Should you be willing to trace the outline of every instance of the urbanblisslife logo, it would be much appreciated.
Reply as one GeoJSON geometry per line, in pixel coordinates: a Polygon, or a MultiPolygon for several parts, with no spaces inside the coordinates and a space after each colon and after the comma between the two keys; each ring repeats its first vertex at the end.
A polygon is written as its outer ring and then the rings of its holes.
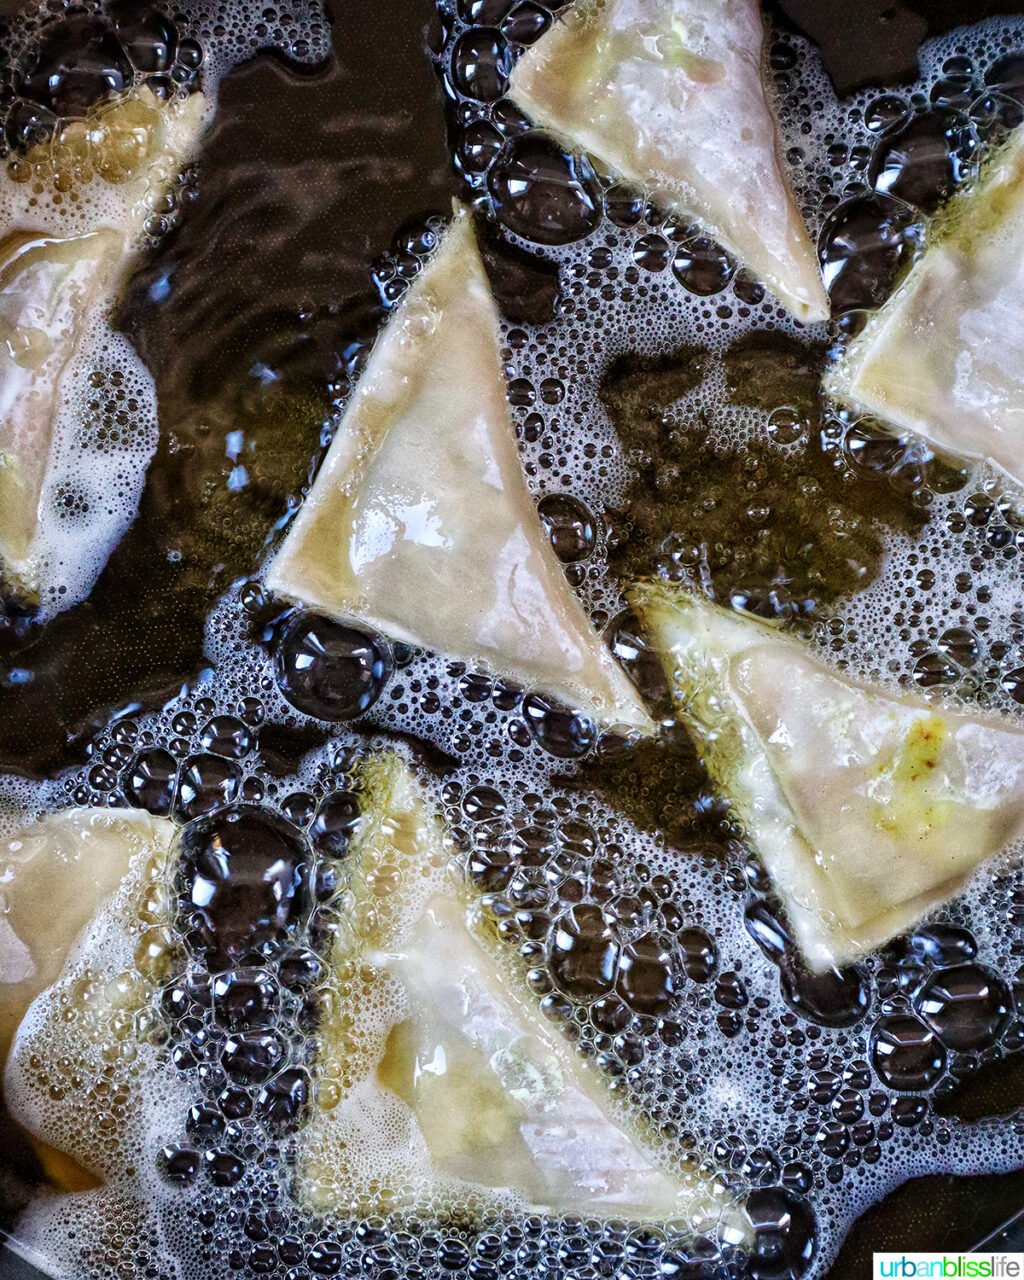
{"type": "Polygon", "coordinates": [[[1024,1280],[1024,1253],[874,1253],[873,1280],[1005,1280],[1024,1280]]]}

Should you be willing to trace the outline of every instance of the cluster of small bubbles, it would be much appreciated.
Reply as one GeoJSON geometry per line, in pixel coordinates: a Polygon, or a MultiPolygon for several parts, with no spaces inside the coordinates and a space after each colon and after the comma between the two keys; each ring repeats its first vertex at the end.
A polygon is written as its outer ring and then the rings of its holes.
{"type": "Polygon", "coordinates": [[[326,11],[320,0],[297,0],[287,3],[246,0],[180,0],[173,8],[173,19],[179,34],[177,61],[182,68],[178,75],[186,79],[202,66],[204,93],[208,85],[218,83],[227,71],[247,60],[261,50],[275,50],[297,64],[315,66],[322,63],[330,54],[330,30],[326,11]]]}
{"type": "Polygon", "coordinates": [[[600,805],[566,794],[524,796],[522,804],[513,803],[509,792],[470,773],[444,787],[451,827],[467,849],[467,870],[484,895],[483,903],[499,937],[518,949],[526,982],[540,999],[540,1007],[604,1074],[613,1090],[622,1088],[628,1075],[634,1078],[653,1044],[677,1046],[683,1038],[684,994],[713,987],[718,970],[717,947],[700,913],[679,903],[679,884],[655,864],[631,866],[624,856],[633,834],[600,805]]]}
{"type": "Polygon", "coordinates": [[[79,350],[62,378],[62,391],[56,412],[50,464],[39,510],[39,542],[47,551],[38,571],[42,613],[54,613],[81,601],[87,594],[111,552],[134,518],[158,434],[155,388],[149,372],[124,336],[112,331],[104,317],[91,324],[79,350]]]}
{"type": "MultiPolygon", "coordinates": [[[[191,1102],[178,1120],[178,1135],[155,1152],[155,1173],[166,1187],[237,1190],[251,1207],[243,1217],[243,1238],[234,1255],[258,1264],[286,1258],[261,1248],[270,1238],[264,1214],[277,1215],[278,1226],[297,1225],[299,1215],[272,1208],[278,1197],[266,1196],[265,1177],[280,1164],[280,1144],[301,1127],[313,1100],[318,1049],[315,1035],[324,988],[324,937],[316,918],[336,892],[335,866],[358,819],[358,803],[348,790],[339,790],[355,757],[335,749],[309,790],[295,788],[280,798],[278,814],[264,805],[221,803],[206,816],[185,820],[177,847],[173,889],[176,896],[181,960],[158,994],[158,1008],[167,1030],[165,1045],[174,1072],[190,1086],[191,1102]]],[[[172,710],[171,725],[183,752],[195,741],[224,760],[244,760],[255,748],[255,729],[263,721],[263,706],[253,697],[228,711],[201,696],[186,709],[172,710]]],[[[174,757],[158,746],[135,755],[127,767],[137,801],[151,800],[159,812],[172,807],[174,757]]],[[[286,1241],[310,1262],[330,1256],[325,1239],[304,1242],[301,1227],[286,1241]]],[[[120,722],[118,734],[129,748],[148,735],[135,724],[120,722]]]]}
{"type": "Polygon", "coordinates": [[[195,86],[203,61],[203,47],[194,39],[180,33],[176,25],[157,7],[126,0],[113,0],[108,8],[54,14],[42,22],[36,31],[23,27],[11,58],[9,91],[16,95],[7,110],[5,129],[7,145],[17,153],[59,134],[62,122],[83,117],[106,99],[113,98],[143,84],[163,100],[195,86]]]}
{"type": "Polygon", "coordinates": [[[85,785],[74,792],[75,804],[125,805],[185,822],[240,800],[254,803],[262,799],[265,787],[260,775],[261,763],[257,749],[259,729],[265,714],[262,702],[256,697],[241,698],[225,707],[204,693],[173,706],[155,723],[143,723],[129,716],[116,719],[89,748],[91,762],[85,773],[85,785]]]}
{"type": "Polygon", "coordinates": [[[487,192],[502,223],[514,232],[544,245],[566,244],[592,232],[601,218],[600,181],[593,163],[562,148],[553,137],[534,129],[507,95],[510,74],[516,58],[548,29],[560,2],[541,5],[530,0],[461,0],[451,9],[440,7],[441,28],[437,56],[448,94],[452,154],[455,167],[470,197],[487,192]]]}
{"type": "Polygon", "coordinates": [[[949,695],[1012,715],[1019,714],[1021,654],[1020,619],[1013,586],[1020,549],[1018,514],[1019,498],[1003,477],[983,466],[949,469],[942,466],[947,482],[931,486],[929,537],[911,543],[894,563],[889,580],[872,584],[861,596],[844,606],[845,620],[836,623],[829,644],[839,653],[851,639],[876,624],[892,639],[888,669],[883,674],[940,695],[949,695]],[[905,593],[897,598],[897,582],[905,593]]]}
{"type": "MultiPolygon", "coordinates": [[[[443,220],[435,215],[406,224],[394,236],[389,250],[380,256],[371,266],[371,280],[380,300],[382,317],[398,303],[437,245],[443,228],[443,220]]],[[[350,375],[356,372],[372,345],[372,338],[369,334],[364,350],[359,349],[357,342],[343,354],[350,375]]]]}

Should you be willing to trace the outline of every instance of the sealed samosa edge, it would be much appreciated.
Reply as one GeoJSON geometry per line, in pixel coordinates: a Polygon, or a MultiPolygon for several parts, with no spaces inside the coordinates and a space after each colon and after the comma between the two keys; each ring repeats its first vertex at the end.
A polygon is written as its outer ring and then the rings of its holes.
{"type": "Polygon", "coordinates": [[[46,554],[44,513],[55,504],[51,474],[61,408],[88,388],[68,385],[66,377],[81,347],[116,299],[137,255],[147,219],[152,217],[157,197],[169,188],[194,152],[205,121],[206,103],[201,92],[163,103],[145,86],[97,108],[93,117],[64,126],[63,147],[88,152],[93,170],[74,191],[81,212],[78,218],[60,213],[64,205],[48,205],[35,188],[57,181],[48,144],[36,144],[20,163],[40,169],[38,182],[17,182],[8,174],[0,175],[0,513],[0,565],[6,585],[21,599],[36,602],[46,554]]]}
{"type": "Polygon", "coordinates": [[[1019,483],[1024,484],[1024,362],[1020,337],[1024,295],[1024,128],[1019,128],[985,163],[978,178],[954,195],[929,226],[926,248],[899,285],[827,372],[823,387],[828,394],[857,413],[872,415],[896,428],[914,433],[942,450],[972,459],[989,459],[1019,483]]]}
{"type": "MultiPolygon", "coordinates": [[[[133,809],[74,808],[49,814],[0,844],[2,880],[0,927],[0,1062],[6,1061],[5,1098],[12,1116],[30,1133],[40,1162],[52,1185],[67,1193],[94,1188],[111,1172],[100,1108],[89,1088],[51,1097],[36,1083],[37,1063],[74,1062],[87,1079],[90,1065],[98,1080],[109,1057],[101,1032],[123,1038],[125,1025],[150,997],[153,987],[130,964],[120,973],[115,965],[128,960],[137,943],[125,928],[159,927],[170,922],[171,904],[164,887],[177,828],[173,821],[133,809]]],[[[62,1067],[55,1064],[52,1084],[56,1091],[62,1067]]]]}
{"type": "Polygon", "coordinates": [[[524,52],[512,71],[509,94],[535,123],[555,133],[569,145],[591,152],[672,212],[696,219],[776,294],[795,317],[808,324],[828,319],[830,313],[815,250],[794,195],[785,162],[779,128],[765,88],[765,28],[759,0],[581,0],[557,19],[548,32],[524,52]]]}
{"type": "Polygon", "coordinates": [[[769,625],[722,608],[685,588],[645,584],[631,593],[657,648],[683,719],[697,741],[708,771],[743,823],[782,898],[805,959],[817,971],[851,961],[908,929],[940,904],[959,893],[982,862],[1008,847],[1024,832],[1024,733],[997,720],[972,717],[909,695],[892,694],[854,682],[812,656],[805,644],[769,625]]]}
{"type": "Polygon", "coordinates": [[[711,1229],[720,1221],[738,1243],[745,1233],[740,1209],[721,1188],[708,1187],[694,1170],[664,1166],[645,1150],[641,1122],[632,1123],[613,1109],[600,1081],[544,1018],[501,954],[494,927],[452,850],[451,839],[423,787],[401,757],[388,751],[363,763],[355,781],[363,803],[360,824],[342,863],[339,902],[344,914],[335,931],[329,965],[336,984],[321,1031],[318,1097],[330,1105],[315,1107],[299,1140],[298,1193],[316,1212],[379,1212],[382,1204],[413,1211],[454,1201],[486,1217],[518,1205],[545,1212],[603,1212],[711,1229]]]}
{"type": "Polygon", "coordinates": [[[365,623],[395,639],[428,648],[560,699],[605,724],[649,732],[654,728],[636,690],[594,629],[554,553],[523,476],[500,355],[499,319],[467,212],[457,216],[379,336],[312,487],[267,572],[267,587],[278,594],[339,619],[365,623]]]}

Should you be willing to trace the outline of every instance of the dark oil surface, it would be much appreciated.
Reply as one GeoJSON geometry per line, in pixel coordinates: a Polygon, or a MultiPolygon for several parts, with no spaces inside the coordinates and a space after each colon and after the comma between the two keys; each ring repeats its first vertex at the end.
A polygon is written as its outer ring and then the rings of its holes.
{"type": "MultiPolygon", "coordinates": [[[[445,210],[456,184],[450,168],[446,114],[437,76],[425,52],[434,19],[432,0],[333,0],[334,54],[326,66],[301,74],[274,57],[261,57],[224,79],[216,122],[205,144],[195,197],[180,227],[139,269],[125,300],[122,322],[156,377],[162,436],[136,520],[87,601],[43,628],[15,609],[0,620],[0,770],[47,778],[86,760],[90,738],[117,708],[158,706],[196,674],[203,661],[203,627],[209,608],[230,583],[253,572],[272,529],[307,478],[324,423],[347,391],[388,300],[372,283],[371,266],[403,226],[445,210]]],[[[611,516],[620,538],[608,555],[613,572],[624,580],[650,565],[659,528],[685,531],[689,511],[709,486],[730,487],[751,458],[704,451],[683,433],[663,442],[648,416],[702,376],[700,352],[665,365],[623,363],[604,386],[606,404],[624,439],[638,450],[670,449],[638,472],[622,511],[611,516]],[[651,479],[667,465],[681,478],[669,501],[651,479]]],[[[774,15],[817,41],[839,92],[914,75],[920,41],[1009,8],[989,1],[774,0],[774,15]]],[[[867,1275],[873,1249],[969,1248],[1024,1205],[1024,1174],[972,1179],[930,1178],[908,1183],[855,1226],[831,1274],[839,1280],[867,1275]]],[[[642,830],[659,828],[684,845],[717,829],[719,801],[693,806],[702,777],[686,740],[587,761],[575,780],[629,801],[627,812],[642,830]]],[[[730,546],[730,512],[717,529],[719,586],[759,613],[808,611],[851,588],[815,533],[813,508],[799,531],[803,560],[770,543],[753,561],[742,545],[730,546]]],[[[922,517],[905,492],[870,475],[884,442],[857,441],[859,471],[835,468],[825,438],[814,437],[786,470],[762,464],[761,498],[783,512],[793,473],[812,476],[831,501],[847,502],[859,517],[857,559],[874,574],[882,548],[878,528],[914,529],[922,517]]],[[[780,340],[731,350],[722,358],[735,402],[809,403],[817,398],[817,370],[780,340]]],[[[484,250],[502,311],[512,323],[540,323],[552,313],[556,284],[545,268],[505,243],[484,250]]],[[[955,1115],[1001,1114],[1024,1102],[1024,1073],[1016,1059],[986,1086],[985,1071],[951,1103],[955,1115]]],[[[546,499],[541,513],[569,565],[591,553],[588,513],[546,499]]],[[[316,740],[308,731],[268,726],[259,743],[268,766],[286,772],[316,740]]],[[[816,993],[779,953],[783,993],[830,1002],[836,1019],[860,998],[855,976],[844,991],[816,993]]],[[[591,937],[582,907],[568,935],[580,948],[551,965],[569,983],[581,951],[599,975],[607,941],[591,937]]],[[[640,1012],[657,1013],[668,994],[654,982],[629,995],[640,1012]]],[[[712,970],[707,936],[691,930],[686,963],[712,970]]],[[[582,227],[592,215],[587,174],[580,171],[573,215],[582,227]]],[[[258,1070],[260,1046],[242,1015],[236,1040],[258,1070]]],[[[159,760],[139,783],[151,801],[160,789],[159,760]]],[[[552,749],[570,759],[577,744],[567,731],[552,749]]],[[[731,991],[723,973],[715,999],[728,1011],[731,991]]],[[[483,130],[472,145],[483,155],[491,142],[483,130]]],[[[8,1165],[23,1169],[12,1138],[8,1165]]],[[[259,992],[246,992],[240,1008],[259,1002],[259,992]]],[[[566,228],[550,227],[551,244],[566,228]]],[[[484,96],[498,86],[473,85],[484,96]]]]}

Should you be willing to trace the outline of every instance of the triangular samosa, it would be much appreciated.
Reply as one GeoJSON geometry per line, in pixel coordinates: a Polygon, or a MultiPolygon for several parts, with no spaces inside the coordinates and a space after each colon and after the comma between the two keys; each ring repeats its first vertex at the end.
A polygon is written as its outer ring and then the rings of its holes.
{"type": "Polygon", "coordinates": [[[777,124],[764,88],[764,24],[758,0],[580,0],[518,61],[511,78],[510,94],[535,122],[596,155],[673,212],[696,218],[776,294],[796,318],[808,323],[828,319],[829,309],[814,249],[790,185],[777,124]]]}
{"type": "Polygon", "coordinates": [[[378,339],[311,491],[269,570],[267,584],[275,592],[337,617],[360,620],[401,641],[424,646],[552,694],[606,723],[646,728],[651,724],[633,687],[593,629],[551,548],[522,474],[502,371],[498,317],[468,215],[460,214],[378,339]]]}
{"type": "MultiPolygon", "coordinates": [[[[7,172],[0,176],[0,572],[17,596],[34,600],[40,591],[40,573],[48,550],[41,512],[55,500],[48,486],[62,406],[72,404],[67,420],[73,429],[81,415],[70,398],[88,396],[88,384],[61,385],[81,346],[118,295],[159,195],[169,189],[196,147],[206,107],[202,93],[164,103],[145,87],[99,109],[93,118],[63,126],[61,150],[88,156],[93,173],[74,179],[85,190],[72,192],[82,211],[78,216],[61,214],[60,195],[52,206],[37,195],[35,182],[16,181],[7,172]]],[[[17,165],[40,169],[42,183],[63,184],[47,143],[37,143],[17,165]]],[[[121,447],[136,452],[154,442],[132,441],[121,447]]],[[[118,453],[108,448],[111,466],[118,466],[118,453]]],[[[119,493],[126,487],[116,474],[112,483],[119,493]]]]}
{"type": "Polygon", "coordinates": [[[940,448],[969,457],[990,459],[1024,485],[1024,129],[1019,129],[987,165],[978,183],[953,199],[930,232],[928,248],[896,291],[870,320],[826,380],[826,391],[843,403],[922,436],[940,448]]]}
{"type": "Polygon", "coordinates": [[[785,904],[805,958],[816,970],[843,963],[899,934],[964,887],[973,870],[1024,832],[1024,733],[995,721],[956,713],[922,699],[883,692],[852,681],[813,657],[802,643],[757,620],[732,613],[684,589],[648,587],[634,593],[658,649],[682,715],[700,746],[707,769],[746,827],[785,904]]]}
{"type": "Polygon", "coordinates": [[[118,1083],[137,1096],[135,1015],[147,1005],[162,974],[158,960],[137,951],[148,930],[161,931],[174,915],[168,883],[170,849],[177,829],[172,821],[134,810],[76,808],[47,816],[0,846],[4,912],[0,919],[0,1055],[7,1059],[5,1095],[10,1114],[32,1134],[41,1161],[52,1183],[66,1191],[80,1191],[120,1172],[102,1098],[118,1083]],[[39,1088],[39,1062],[49,1064],[51,1090],[39,1088]]]}
{"type": "Polygon", "coordinates": [[[722,1189],[703,1186],[693,1171],[662,1169],[630,1131],[630,1121],[616,1114],[600,1081],[546,1021],[516,973],[506,973],[477,899],[463,875],[452,872],[447,835],[407,764],[387,754],[362,767],[362,822],[344,863],[339,922],[330,959],[333,987],[320,1033],[318,1105],[300,1139],[300,1196],[319,1212],[375,1212],[385,1204],[434,1205],[453,1199],[485,1211],[527,1205],[535,1210],[649,1218],[684,1218],[707,1225],[730,1213],[722,1189]]]}

